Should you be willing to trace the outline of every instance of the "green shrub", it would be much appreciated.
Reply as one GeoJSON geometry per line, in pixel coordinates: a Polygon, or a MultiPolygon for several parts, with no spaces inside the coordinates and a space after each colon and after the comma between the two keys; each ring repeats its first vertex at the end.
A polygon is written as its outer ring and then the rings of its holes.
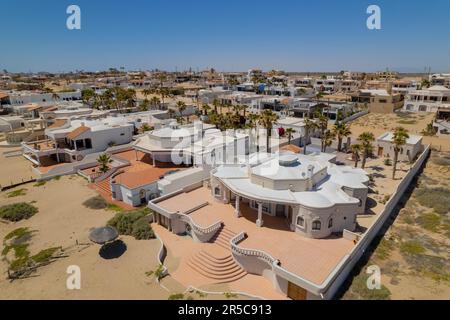
{"type": "Polygon", "coordinates": [[[109,206],[108,205],[106,201],[103,197],[99,196],[95,196],[83,202],[83,205],[88,208],[95,210],[105,209],[109,206]]]}
{"type": "Polygon", "coordinates": [[[384,165],[389,166],[393,165],[392,164],[392,160],[390,158],[386,158],[384,161],[384,165]]]}
{"type": "Polygon", "coordinates": [[[144,240],[151,239],[155,238],[155,235],[149,223],[146,218],[141,218],[133,223],[131,236],[132,235],[135,239],[140,240],[144,240]]]}
{"type": "Polygon", "coordinates": [[[4,241],[6,241],[11,239],[16,238],[16,239],[21,238],[25,236],[31,235],[31,233],[28,228],[24,227],[13,230],[4,237],[4,241]]]}
{"type": "Polygon", "coordinates": [[[50,261],[53,256],[54,256],[55,252],[59,251],[62,248],[58,247],[52,247],[54,248],[50,248],[42,250],[37,254],[31,257],[32,260],[36,263],[44,263],[50,261]]]}
{"type": "Polygon", "coordinates": [[[10,198],[21,196],[27,195],[26,194],[27,189],[23,189],[25,188],[21,189],[20,189],[7,193],[7,197],[10,198]]]}
{"type": "Polygon", "coordinates": [[[419,216],[416,220],[417,223],[422,227],[427,230],[434,232],[438,232],[440,227],[441,221],[441,216],[437,214],[433,213],[427,213],[419,216]]]}
{"type": "Polygon", "coordinates": [[[106,209],[110,211],[119,212],[121,212],[125,210],[123,209],[117,205],[115,204],[107,204],[107,208],[106,209]]]}
{"type": "Polygon", "coordinates": [[[367,280],[369,275],[364,273],[364,271],[357,276],[353,279],[350,289],[352,295],[356,297],[353,298],[368,300],[389,300],[391,293],[388,288],[383,285],[382,284],[380,289],[372,289],[372,290],[367,287],[367,280]]]}
{"type": "Polygon", "coordinates": [[[37,182],[34,184],[34,187],[39,187],[44,185],[48,182],[46,180],[42,180],[37,182]]]}
{"type": "Polygon", "coordinates": [[[425,249],[421,243],[417,241],[406,241],[401,244],[400,249],[401,252],[407,255],[419,255],[424,253],[425,251],[425,249]]]}
{"type": "Polygon", "coordinates": [[[450,189],[441,187],[439,188],[431,188],[433,189],[426,188],[422,188],[416,191],[415,195],[419,203],[423,206],[434,209],[435,212],[442,215],[447,214],[450,210],[450,201],[447,200],[450,198],[450,189]]]}
{"type": "Polygon", "coordinates": [[[146,218],[149,212],[150,211],[143,209],[145,210],[141,210],[130,212],[120,212],[116,214],[113,218],[108,221],[108,225],[116,228],[120,235],[129,235],[133,236],[138,240],[148,239],[155,238],[154,232],[151,227],[146,218]]]}
{"type": "Polygon", "coordinates": [[[184,299],[184,294],[180,293],[176,294],[171,294],[168,298],[168,300],[180,300],[184,299]]]}
{"type": "Polygon", "coordinates": [[[38,209],[32,205],[31,205],[27,203],[15,203],[17,204],[13,204],[0,207],[0,218],[3,219],[10,221],[15,222],[25,219],[27,219],[31,217],[38,212],[38,209]]]}

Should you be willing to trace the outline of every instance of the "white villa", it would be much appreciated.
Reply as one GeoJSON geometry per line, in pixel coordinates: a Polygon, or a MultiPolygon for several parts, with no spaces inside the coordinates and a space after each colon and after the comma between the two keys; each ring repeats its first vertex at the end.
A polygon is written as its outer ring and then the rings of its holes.
{"type": "MultiPolygon", "coordinates": [[[[421,136],[409,134],[409,138],[407,140],[405,145],[401,149],[398,155],[398,160],[412,162],[416,157],[419,153],[423,151],[423,147],[422,142],[423,137],[421,136]]],[[[392,143],[393,133],[387,132],[377,138],[377,153],[379,157],[393,158],[394,154],[394,147],[392,143]]]]}
{"type": "Polygon", "coordinates": [[[113,117],[97,120],[81,120],[57,119],[54,124],[48,127],[45,131],[46,139],[42,140],[22,143],[23,153],[25,157],[37,166],[46,166],[64,162],[68,163],[82,160],[88,154],[101,152],[112,146],[126,144],[131,142],[135,129],[134,124],[128,122],[125,118],[113,117]]]}
{"type": "Polygon", "coordinates": [[[290,152],[272,154],[256,153],[246,157],[241,156],[237,164],[219,166],[212,170],[209,178],[178,189],[149,202],[149,208],[154,211],[154,221],[174,234],[191,236],[193,241],[201,243],[214,243],[231,252],[233,264],[228,267],[215,267],[211,270],[206,259],[194,255],[188,265],[202,275],[227,282],[239,278],[248,273],[261,275],[270,280],[278,292],[294,299],[320,299],[318,284],[322,283],[339,259],[330,252],[327,256],[319,256],[315,248],[324,254],[322,244],[330,240],[339,250],[351,248],[354,244],[357,215],[364,212],[367,198],[369,178],[364,170],[334,165],[335,156],[328,154],[301,155],[290,152]],[[313,261],[304,262],[305,257],[313,261]],[[304,268],[308,265],[313,268],[304,268]]]}
{"type": "Polygon", "coordinates": [[[439,108],[450,108],[450,89],[443,86],[433,86],[427,89],[411,91],[410,93],[406,95],[403,110],[411,112],[437,112],[439,108]]]}

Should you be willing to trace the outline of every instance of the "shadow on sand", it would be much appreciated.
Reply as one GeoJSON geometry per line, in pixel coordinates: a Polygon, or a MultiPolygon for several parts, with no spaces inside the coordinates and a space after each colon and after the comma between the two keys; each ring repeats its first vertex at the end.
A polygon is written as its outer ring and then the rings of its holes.
{"type": "Polygon", "coordinates": [[[106,244],[101,247],[99,251],[99,255],[104,259],[110,260],[111,259],[116,259],[123,255],[127,249],[127,247],[125,243],[121,240],[116,240],[116,241],[109,243],[106,244]]]}

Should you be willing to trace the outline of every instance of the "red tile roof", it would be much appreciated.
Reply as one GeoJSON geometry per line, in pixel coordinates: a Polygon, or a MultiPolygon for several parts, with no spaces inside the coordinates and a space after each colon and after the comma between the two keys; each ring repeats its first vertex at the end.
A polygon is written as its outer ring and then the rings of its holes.
{"type": "Polygon", "coordinates": [[[86,132],[90,131],[90,128],[85,126],[81,126],[71,132],[66,136],[68,139],[73,140],[77,138],[77,137],[86,132]]]}

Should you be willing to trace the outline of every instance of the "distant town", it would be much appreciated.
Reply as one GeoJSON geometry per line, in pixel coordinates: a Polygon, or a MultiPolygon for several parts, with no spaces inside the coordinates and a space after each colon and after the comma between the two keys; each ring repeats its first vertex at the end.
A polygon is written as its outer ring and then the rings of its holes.
{"type": "Polygon", "coordinates": [[[0,299],[154,299],[189,300],[234,299],[315,300],[346,299],[448,299],[450,295],[449,276],[450,176],[450,73],[406,74],[388,70],[377,72],[347,71],[328,73],[252,69],[240,72],[224,72],[213,69],[170,72],[161,70],[133,71],[118,67],[96,72],[80,71],[64,73],[22,73],[0,72],[0,232],[2,239],[0,270],[0,299]],[[72,288],[65,280],[73,276],[72,288]]]}

